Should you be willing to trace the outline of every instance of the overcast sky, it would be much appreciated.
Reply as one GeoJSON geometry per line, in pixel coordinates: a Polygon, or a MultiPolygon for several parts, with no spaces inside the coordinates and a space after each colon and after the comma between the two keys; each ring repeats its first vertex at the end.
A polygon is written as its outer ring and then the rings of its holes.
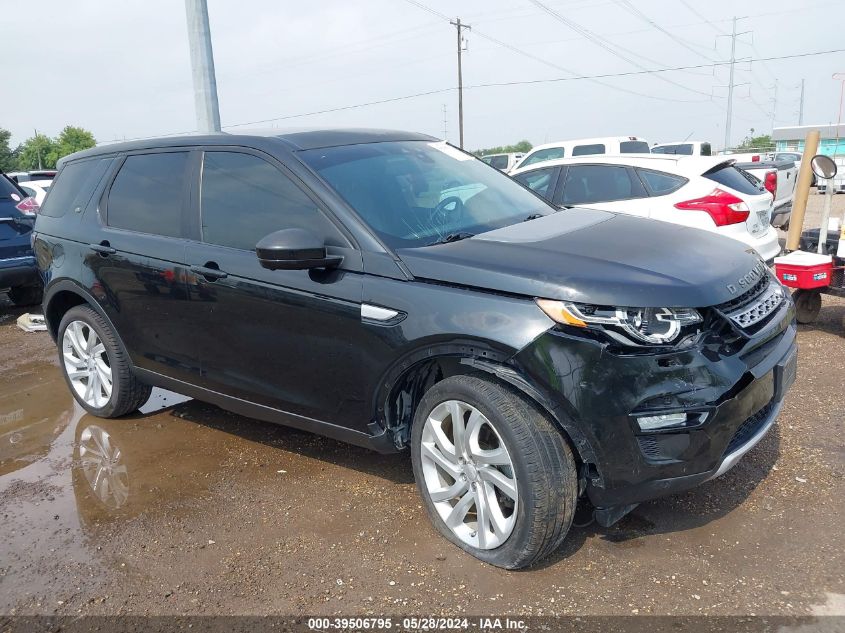
{"type": "MultiPolygon", "coordinates": [[[[737,31],[754,31],[737,39],[737,58],[761,58],[845,48],[845,0],[814,0],[628,0],[541,0],[568,21],[619,46],[614,56],[529,0],[418,0],[430,9],[472,24],[464,65],[465,146],[470,149],[510,143],[526,138],[535,144],[561,139],[610,135],[639,135],[653,142],[691,138],[723,145],[728,67],[602,79],[602,84],[584,80],[487,87],[471,86],[702,64],[729,59],[730,39],[717,35],[730,32],[732,15],[747,15],[737,31]]],[[[319,0],[312,2],[273,0],[208,0],[223,126],[286,117],[254,127],[364,126],[409,129],[444,137],[444,104],[448,139],[457,144],[456,32],[449,22],[404,0],[319,0]],[[297,115],[439,90],[436,94],[311,116],[297,115]]],[[[188,131],[196,129],[184,5],[181,0],[87,0],[61,1],[1,0],[0,49],[6,74],[0,108],[0,126],[11,130],[15,144],[37,131],[55,136],[66,123],[89,128],[99,142],[188,131]]],[[[845,52],[821,56],[736,64],[735,95],[732,142],[738,142],[752,126],[759,134],[771,131],[773,86],[778,79],[776,125],[797,125],[800,81],[805,78],[804,124],[836,122],[840,85],[830,75],[845,71],[845,52]]]]}

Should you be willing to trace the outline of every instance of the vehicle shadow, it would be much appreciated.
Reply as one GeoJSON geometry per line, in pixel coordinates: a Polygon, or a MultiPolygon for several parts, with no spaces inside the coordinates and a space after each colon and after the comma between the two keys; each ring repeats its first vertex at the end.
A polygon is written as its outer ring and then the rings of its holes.
{"type": "MultiPolygon", "coordinates": [[[[777,423],[766,436],[730,471],[719,478],[682,493],[661,498],[641,504],[616,524],[606,529],[593,522],[583,527],[573,526],[560,549],[531,569],[550,567],[566,559],[575,553],[590,539],[597,538],[621,548],[633,548],[645,545],[644,538],[657,535],[680,532],[701,527],[726,516],[742,505],[756,488],[768,475],[780,455],[780,431],[777,423]]],[[[583,503],[576,517],[575,524],[589,516],[583,503]]]]}
{"type": "MultiPolygon", "coordinates": [[[[170,414],[184,420],[198,424],[214,430],[234,435],[242,439],[298,454],[302,456],[354,470],[399,484],[408,484],[414,482],[408,451],[392,454],[380,454],[371,450],[351,445],[329,438],[288,427],[230,413],[213,405],[193,400],[172,406],[170,414]]],[[[150,414],[136,413],[125,417],[141,419],[150,414]]]]}
{"type": "Polygon", "coordinates": [[[829,297],[823,295],[821,310],[816,320],[812,323],[803,325],[799,325],[799,331],[805,332],[819,331],[845,338],[845,305],[840,303],[831,305],[829,297]]]}

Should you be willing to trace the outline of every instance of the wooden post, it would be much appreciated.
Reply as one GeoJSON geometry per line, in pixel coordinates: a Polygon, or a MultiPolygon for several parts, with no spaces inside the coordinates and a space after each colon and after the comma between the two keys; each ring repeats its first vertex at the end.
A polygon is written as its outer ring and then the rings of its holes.
{"type": "Polygon", "coordinates": [[[793,251],[798,249],[804,222],[804,218],[812,179],[811,159],[817,154],[820,140],[820,134],[819,130],[809,131],[806,137],[804,150],[793,200],[793,206],[789,222],[789,227],[786,245],[786,251],[793,251]]]}

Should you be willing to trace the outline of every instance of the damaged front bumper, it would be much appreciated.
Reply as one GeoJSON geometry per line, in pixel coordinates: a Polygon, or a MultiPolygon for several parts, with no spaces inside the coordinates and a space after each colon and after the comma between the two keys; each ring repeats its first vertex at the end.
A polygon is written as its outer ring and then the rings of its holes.
{"type": "Polygon", "coordinates": [[[610,525],[643,501],[685,490],[724,474],[761,440],[775,423],[786,392],[794,381],[797,358],[794,306],[787,300],[758,333],[733,341],[716,334],[704,336],[693,346],[683,350],[633,354],[615,353],[600,341],[587,339],[557,327],[544,334],[514,357],[513,361],[552,402],[551,407],[565,429],[577,427],[579,436],[573,440],[585,463],[586,494],[595,507],[599,524],[610,525]],[[644,431],[638,421],[645,416],[685,412],[691,422],[680,427],[644,431]]]}

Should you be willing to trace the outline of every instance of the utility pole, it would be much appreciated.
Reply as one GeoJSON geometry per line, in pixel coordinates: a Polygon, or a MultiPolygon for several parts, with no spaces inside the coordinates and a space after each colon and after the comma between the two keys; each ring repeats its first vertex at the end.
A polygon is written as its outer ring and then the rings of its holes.
{"type": "Polygon", "coordinates": [[[35,133],[34,141],[37,155],[38,167],[39,170],[43,169],[39,142],[37,129],[34,129],[34,135],[35,133]]]}
{"type": "Polygon", "coordinates": [[[728,97],[725,130],[725,134],[724,149],[727,150],[730,146],[731,125],[732,117],[734,78],[736,38],[737,35],[736,30],[737,19],[734,15],[732,23],[731,48],[731,54],[729,72],[728,97]]]}
{"type": "Polygon", "coordinates": [[[771,127],[773,131],[775,125],[776,119],[777,108],[778,98],[778,81],[776,78],[773,88],[774,94],[772,100],[773,105],[772,106],[771,127]]]}
{"type": "Polygon", "coordinates": [[[443,108],[443,139],[447,141],[447,135],[448,131],[447,124],[447,108],[446,103],[442,104],[443,108]]]}
{"type": "Polygon", "coordinates": [[[457,34],[457,61],[458,83],[458,112],[459,134],[459,147],[463,150],[464,142],[463,111],[462,93],[463,91],[462,72],[462,46],[463,42],[462,29],[471,29],[470,25],[462,24],[460,18],[455,18],[457,20],[449,23],[456,26],[457,34]]]}
{"type": "Polygon", "coordinates": [[[803,125],[803,118],[805,87],[805,79],[802,78],[801,83],[800,92],[799,111],[798,124],[799,126],[803,125]]]}
{"type": "Polygon", "coordinates": [[[191,60],[198,131],[204,133],[212,133],[221,131],[214,61],[206,0],[185,0],[189,44],[191,60]]]}

